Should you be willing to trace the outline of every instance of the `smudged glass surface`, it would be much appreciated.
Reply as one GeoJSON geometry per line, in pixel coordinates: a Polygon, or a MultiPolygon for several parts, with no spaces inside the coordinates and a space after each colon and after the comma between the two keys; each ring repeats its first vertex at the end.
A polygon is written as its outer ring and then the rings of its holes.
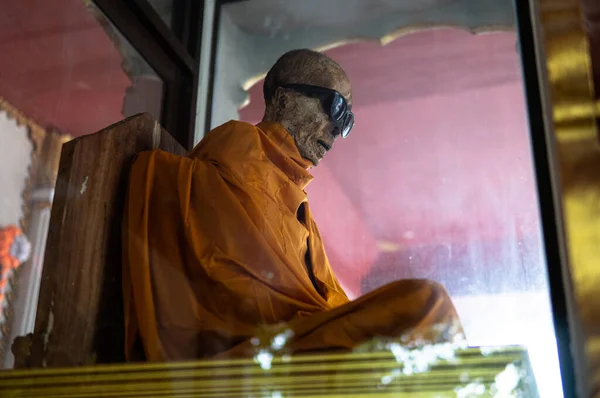
{"type": "Polygon", "coordinates": [[[321,6],[300,3],[288,4],[261,1],[224,6],[221,16],[212,115],[213,127],[231,118],[257,123],[263,116],[262,77],[279,55],[288,50],[304,47],[322,49],[345,69],[352,83],[356,124],[348,140],[339,140],[317,168],[310,170],[316,179],[308,186],[309,201],[322,235],[330,261],[346,292],[356,298],[392,281],[405,278],[430,278],[443,284],[450,293],[457,308],[470,346],[519,344],[527,347],[542,396],[561,396],[559,367],[548,290],[546,269],[520,59],[511,2],[483,2],[476,7],[461,1],[417,3],[401,2],[331,2],[321,6]],[[489,32],[474,35],[469,29],[489,32]]]}

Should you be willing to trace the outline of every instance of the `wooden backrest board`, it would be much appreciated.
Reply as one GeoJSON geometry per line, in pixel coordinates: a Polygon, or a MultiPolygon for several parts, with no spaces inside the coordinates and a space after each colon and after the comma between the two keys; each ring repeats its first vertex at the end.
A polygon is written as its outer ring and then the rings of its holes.
{"type": "Polygon", "coordinates": [[[121,256],[121,222],[126,194],[129,169],[135,155],[143,151],[157,149],[180,155],[186,155],[187,151],[179,144],[148,114],[141,114],[122,121],[94,134],[80,137],[63,145],[51,217],[34,332],[27,361],[16,359],[23,366],[76,366],[86,364],[124,361],[124,334],[121,256]]]}

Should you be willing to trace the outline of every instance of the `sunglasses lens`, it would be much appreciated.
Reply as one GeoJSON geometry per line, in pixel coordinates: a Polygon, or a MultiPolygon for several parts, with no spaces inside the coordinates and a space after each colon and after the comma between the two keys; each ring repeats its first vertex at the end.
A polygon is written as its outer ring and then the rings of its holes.
{"type": "Polygon", "coordinates": [[[338,120],[343,116],[346,106],[345,107],[345,102],[343,97],[336,93],[333,97],[330,114],[333,120],[338,120]]]}
{"type": "Polygon", "coordinates": [[[346,117],[344,121],[342,132],[342,138],[346,138],[349,134],[354,125],[354,118],[353,114],[349,112],[346,117]]]}

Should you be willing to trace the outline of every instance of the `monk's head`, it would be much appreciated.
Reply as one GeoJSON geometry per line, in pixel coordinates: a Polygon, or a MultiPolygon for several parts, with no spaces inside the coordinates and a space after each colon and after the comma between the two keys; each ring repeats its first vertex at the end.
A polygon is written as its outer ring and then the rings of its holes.
{"type": "Polygon", "coordinates": [[[350,110],[352,103],[351,84],[344,70],[333,60],[319,52],[303,49],[291,51],[283,55],[279,59],[267,74],[264,84],[264,95],[266,108],[263,120],[278,122],[291,134],[302,157],[310,161],[316,166],[338,137],[347,135],[354,122],[354,116],[350,110]]]}

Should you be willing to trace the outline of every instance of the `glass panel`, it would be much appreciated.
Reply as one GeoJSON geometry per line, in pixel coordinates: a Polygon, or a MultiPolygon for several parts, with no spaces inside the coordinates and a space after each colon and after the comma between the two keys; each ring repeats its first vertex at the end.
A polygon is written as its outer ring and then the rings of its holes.
{"type": "MultiPolygon", "coordinates": [[[[23,213],[0,229],[1,298],[4,302],[2,338],[4,367],[45,368],[27,373],[0,371],[0,392],[17,396],[196,396],[279,397],[305,396],[508,397],[562,397],[528,127],[512,1],[429,0],[419,2],[379,0],[244,1],[221,5],[211,118],[215,129],[189,154],[153,123],[138,118],[93,136],[85,135],[143,109],[159,115],[164,84],[90,1],[64,0],[63,6],[6,6],[0,50],[9,55],[0,75],[0,89],[8,92],[0,118],[0,132],[20,139],[6,148],[2,187],[16,186],[11,197],[5,187],[0,215],[23,213]],[[352,83],[352,94],[337,66],[310,51],[281,70],[281,81],[264,91],[262,78],[284,52],[301,48],[318,49],[340,65],[352,83]],[[356,124],[348,138],[341,140],[331,127],[334,109],[343,109],[343,121],[355,116],[356,124]],[[58,156],[61,145],[77,135],[64,148],[59,170],[58,156]],[[271,102],[266,113],[263,98],[265,93],[271,102]]],[[[156,9],[170,10],[171,3],[152,3],[156,9]]]]}
{"type": "Polygon", "coordinates": [[[541,396],[561,396],[561,384],[548,290],[521,68],[511,2],[484,2],[476,8],[465,1],[431,1],[424,3],[355,1],[351,3],[279,2],[265,0],[225,5],[222,9],[212,113],[213,128],[233,118],[257,124],[264,115],[263,76],[280,55],[295,48],[320,49],[343,67],[351,80],[356,124],[347,140],[340,140],[311,173],[315,177],[307,189],[309,201],[322,236],[333,269],[350,298],[360,297],[394,281],[411,278],[425,278],[444,284],[456,307],[470,346],[522,345],[528,350],[541,396]],[[490,34],[473,34],[468,30],[485,31],[490,34]]]}
{"type": "Polygon", "coordinates": [[[121,72],[124,72],[129,81],[126,80],[127,87],[123,96],[122,116],[128,117],[139,113],[148,112],[157,120],[161,119],[163,97],[164,93],[164,83],[161,79],[147,62],[118,30],[93,3],[89,3],[87,6],[89,14],[93,15],[99,26],[103,28],[105,34],[112,43],[113,51],[117,51],[120,59],[121,72]]]}
{"type": "Polygon", "coordinates": [[[170,28],[172,27],[173,7],[174,0],[148,0],[148,2],[155,10],[167,26],[170,28]]]}
{"type": "Polygon", "coordinates": [[[1,8],[0,49],[3,55],[0,59],[0,130],[2,146],[0,181],[4,186],[0,206],[0,226],[2,281],[0,285],[0,367],[13,367],[14,361],[10,348],[14,338],[32,332],[35,318],[48,229],[62,143],[92,133],[140,112],[148,112],[160,119],[164,83],[125,39],[91,2],[77,0],[53,2],[6,2],[1,8]]]}

